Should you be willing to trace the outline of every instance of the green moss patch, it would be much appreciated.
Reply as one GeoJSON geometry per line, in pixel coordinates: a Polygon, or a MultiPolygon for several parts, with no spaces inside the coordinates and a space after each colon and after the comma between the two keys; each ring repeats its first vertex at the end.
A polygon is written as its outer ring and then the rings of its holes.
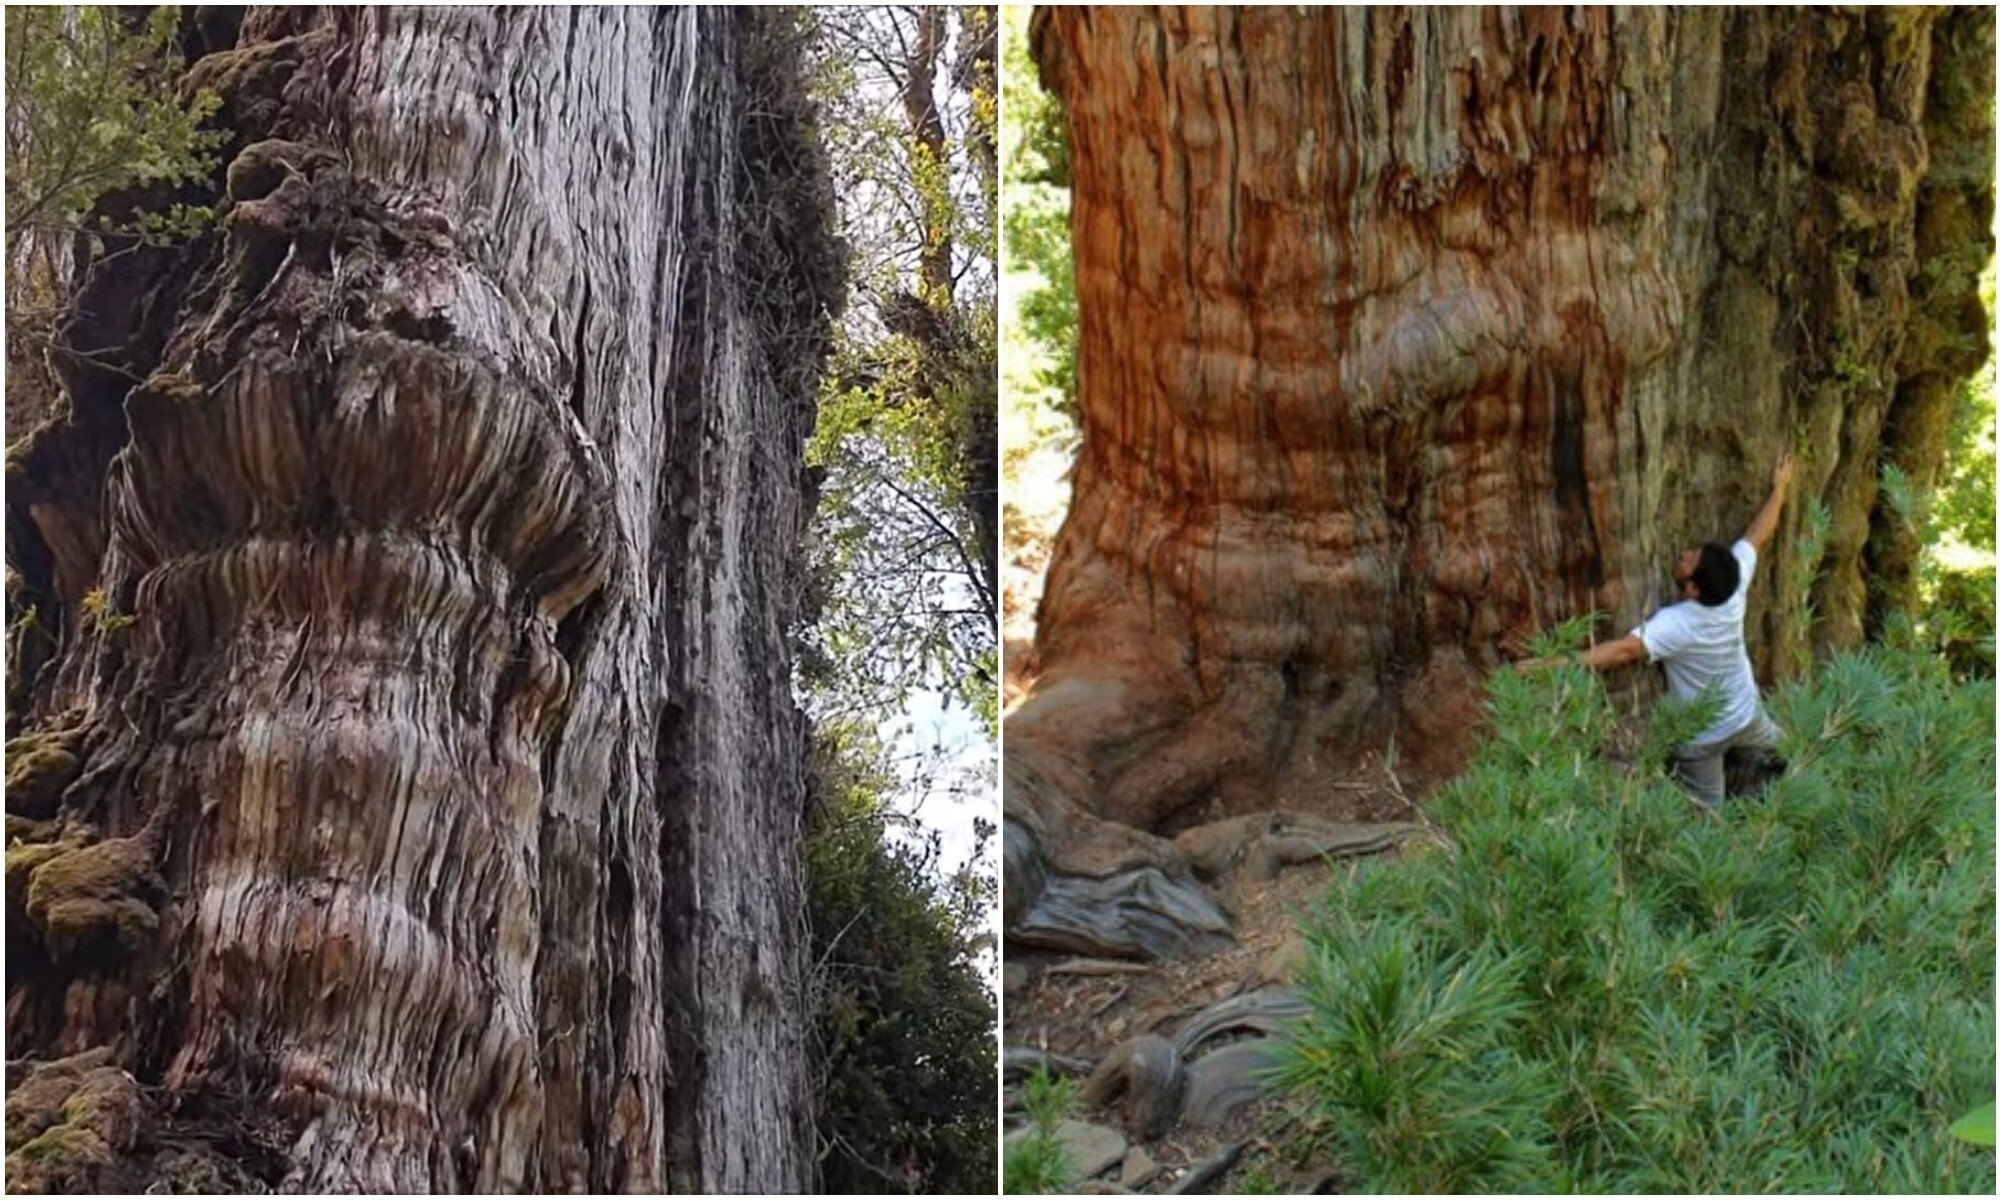
{"type": "Polygon", "coordinates": [[[39,819],[54,815],[63,792],[80,775],[82,764],[74,749],[75,734],[70,731],[53,733],[29,733],[6,743],[6,810],[10,813],[39,819]]]}
{"type": "Polygon", "coordinates": [[[103,1172],[136,1140],[142,1117],[142,1104],[135,1080],[113,1064],[108,1050],[101,1048],[36,1066],[9,1091],[6,1104],[6,1131],[9,1144],[16,1147],[6,1160],[6,1185],[13,1192],[97,1191],[103,1172]]]}
{"type": "Polygon", "coordinates": [[[66,1058],[33,1066],[25,1077],[14,1080],[6,1096],[5,1129],[8,1143],[17,1146],[62,1122],[64,1106],[79,1087],[86,1073],[106,1066],[110,1060],[109,1049],[99,1048],[66,1058]]]}
{"type": "MultiPolygon", "coordinates": [[[[27,868],[28,884],[24,908],[28,919],[40,928],[52,955],[59,959],[89,950],[111,949],[134,950],[148,941],[158,927],[158,907],[165,895],[164,885],[155,871],[152,848],[133,838],[111,838],[78,847],[61,843],[58,852],[27,868]]],[[[20,847],[8,852],[10,885],[15,875],[15,856],[36,848],[20,847]]]]}

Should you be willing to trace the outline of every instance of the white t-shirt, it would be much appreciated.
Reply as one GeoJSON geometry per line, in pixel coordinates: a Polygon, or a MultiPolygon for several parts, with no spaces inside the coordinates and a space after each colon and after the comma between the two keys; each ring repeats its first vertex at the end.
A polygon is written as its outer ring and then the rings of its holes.
{"type": "Polygon", "coordinates": [[[1757,562],[1756,549],[1741,539],[1730,548],[1740,567],[1740,581],[1734,593],[1723,603],[1712,607],[1690,598],[1661,609],[1632,632],[1641,638],[1652,662],[1664,662],[1670,693],[1681,700],[1691,700],[1712,684],[1723,698],[1723,709],[1714,724],[1687,744],[1693,748],[1723,741],[1748,725],[1760,712],[1757,687],[1745,647],[1743,631],[1747,595],[1757,562]]]}

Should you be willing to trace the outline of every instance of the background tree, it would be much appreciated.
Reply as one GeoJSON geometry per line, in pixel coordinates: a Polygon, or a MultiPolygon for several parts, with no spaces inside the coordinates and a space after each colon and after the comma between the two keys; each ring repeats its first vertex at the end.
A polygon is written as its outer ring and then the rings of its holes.
{"type": "Polygon", "coordinates": [[[1780,449],[1804,453],[1794,505],[1752,592],[1752,654],[1765,676],[1816,648],[1858,644],[1907,587],[1915,557],[1881,529],[1883,467],[1929,482],[1951,402],[1986,341],[1975,279],[1991,252],[1993,18],[1987,10],[1195,10],[1041,10],[1034,29],[1043,76],[1066,108],[1079,326],[1077,384],[1083,443],[1037,626],[1037,690],[1007,725],[1008,906],[1015,938],[1159,954],[1224,927],[1160,832],[1310,794],[1343,762],[1392,740],[1407,771],[1435,779],[1462,765],[1480,719],[1481,678],[1532,630],[1593,610],[1620,631],[1660,598],[1673,549],[1740,529],[1780,449]],[[1811,556],[1786,549],[1816,509],[1825,520],[1811,556]]]}
{"type": "Polygon", "coordinates": [[[965,811],[990,812],[996,723],[993,235],[995,90],[993,9],[906,7],[825,9],[816,14],[815,71],[844,233],[854,264],[852,301],[840,321],[811,454],[823,492],[810,535],[811,596],[817,610],[801,675],[815,727],[817,797],[806,861],[821,1019],[821,1168],[829,1191],[993,1191],[996,1091],[991,914],[997,886],[987,847],[995,824],[965,811]]]}
{"type": "Polygon", "coordinates": [[[56,331],[73,292],[76,240],[99,239],[90,252],[102,258],[101,234],[115,231],[153,241],[186,237],[211,215],[206,206],[174,203],[117,214],[93,211],[100,196],[130,189],[191,183],[209,174],[220,135],[199,125],[219,101],[213,90],[197,89],[177,97],[172,86],[181,62],[173,41],[179,10],[173,6],[125,10],[105,6],[18,6],[7,11],[6,184],[6,318],[8,338],[7,422],[15,440],[48,417],[47,404],[58,390],[50,358],[67,352],[56,331]]]}
{"type": "Polygon", "coordinates": [[[1025,336],[1024,352],[1010,357],[1007,369],[1024,373],[1009,390],[1051,393],[1055,406],[1071,412],[1076,385],[1076,294],[1069,235],[1070,175],[1063,112],[1057,101],[1039,86],[1027,38],[1028,8],[1013,5],[1005,11],[1003,55],[1008,109],[1002,132],[1002,162],[1006,185],[1004,268],[1017,288],[1011,324],[1025,336]]]}
{"type": "MultiPolygon", "coordinates": [[[[218,215],[213,229],[176,243],[118,231],[75,243],[77,290],[60,328],[58,416],[8,456],[9,619],[41,630],[54,653],[9,663],[23,672],[8,756],[8,1183],[21,1190],[798,1190],[814,1183],[800,829],[806,809],[805,728],[793,703],[790,632],[801,588],[798,548],[808,508],[802,453],[839,282],[830,182],[811,130],[795,20],[766,9],[195,9],[176,28],[183,96],[214,94],[219,166],[191,184],[218,215]]],[[[158,212],[173,196],[144,188],[101,197],[92,213],[158,212]]]]}
{"type": "Polygon", "coordinates": [[[833,8],[819,13],[819,67],[837,191],[846,198],[845,232],[854,256],[855,297],[841,323],[812,453],[825,481],[814,537],[821,622],[807,679],[837,688],[862,707],[896,706],[913,686],[944,687],[991,725],[996,721],[997,470],[994,289],[996,15],[991,6],[833,8]]]}

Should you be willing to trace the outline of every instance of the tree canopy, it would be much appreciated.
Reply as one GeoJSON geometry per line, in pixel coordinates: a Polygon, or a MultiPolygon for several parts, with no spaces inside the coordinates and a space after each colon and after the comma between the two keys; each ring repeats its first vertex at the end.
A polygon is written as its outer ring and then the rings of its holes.
{"type": "Polygon", "coordinates": [[[801,680],[816,726],[818,806],[807,859],[823,1050],[821,1156],[827,1190],[985,1192],[994,1188],[995,1007],[987,976],[995,955],[988,928],[997,888],[990,853],[994,822],[976,815],[949,846],[943,821],[965,816],[961,806],[926,807],[937,796],[989,804],[997,717],[994,241],[995,11],[985,6],[819,9],[812,18],[821,119],[852,263],[850,302],[838,328],[809,457],[823,484],[808,546],[816,620],[807,633],[801,680]]]}

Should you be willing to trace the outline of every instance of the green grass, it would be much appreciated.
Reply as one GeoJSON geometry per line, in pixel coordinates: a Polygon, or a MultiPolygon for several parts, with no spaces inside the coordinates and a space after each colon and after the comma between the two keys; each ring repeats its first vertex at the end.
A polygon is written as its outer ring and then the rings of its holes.
{"type": "Polygon", "coordinates": [[[1307,1152],[1336,1157],[1363,1189],[1399,1191],[1993,1192],[1994,1155],[1951,1136],[1952,1122],[1994,1098],[1994,684],[1957,684],[1937,657],[1881,648],[1830,660],[1814,679],[1782,689],[1771,701],[1792,769],[1758,796],[1731,800],[1718,815],[1702,815],[1658,769],[1621,769],[1602,753],[1614,716],[1597,681],[1576,668],[1492,681],[1492,736],[1474,767],[1432,804],[1454,844],[1356,868],[1340,878],[1307,926],[1309,953],[1296,981],[1313,1013],[1290,1033],[1281,1077],[1310,1114],[1307,1152]]]}

